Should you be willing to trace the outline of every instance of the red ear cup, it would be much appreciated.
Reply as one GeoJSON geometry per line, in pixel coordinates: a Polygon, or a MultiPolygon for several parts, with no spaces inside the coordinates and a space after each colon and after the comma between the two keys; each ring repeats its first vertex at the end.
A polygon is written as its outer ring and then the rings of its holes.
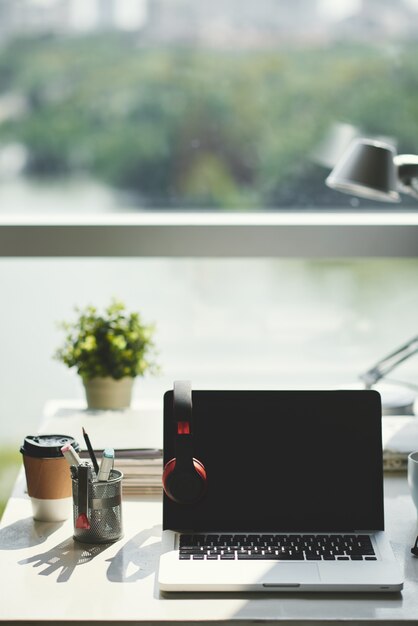
{"type": "Polygon", "coordinates": [[[207,479],[206,471],[204,465],[198,460],[193,457],[193,467],[184,469],[178,467],[175,457],[165,465],[163,475],[163,485],[166,495],[175,502],[181,504],[192,504],[199,500],[204,494],[206,489],[207,479]]]}

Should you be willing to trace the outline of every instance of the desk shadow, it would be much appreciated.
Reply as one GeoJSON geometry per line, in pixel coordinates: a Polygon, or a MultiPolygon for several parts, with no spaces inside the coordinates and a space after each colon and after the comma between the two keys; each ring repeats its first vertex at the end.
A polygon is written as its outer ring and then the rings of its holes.
{"type": "Polygon", "coordinates": [[[35,568],[46,566],[38,574],[42,576],[49,576],[57,572],[57,582],[67,582],[77,566],[88,563],[94,558],[108,548],[112,544],[80,544],[71,537],[45,552],[20,560],[19,565],[27,565],[31,564],[35,568]]]}
{"type": "MultiPolygon", "coordinates": [[[[248,602],[253,602],[255,609],[257,603],[273,602],[279,600],[286,602],[305,603],[308,613],[310,609],[307,602],[312,601],[314,607],[319,602],[324,601],[328,602],[331,609],[333,604],[342,603],[343,606],[347,601],[366,602],[379,602],[379,608],[397,608],[402,607],[403,601],[402,593],[398,591],[390,592],[303,592],[288,593],[278,591],[246,592],[172,592],[161,591],[159,594],[159,599],[174,600],[188,600],[192,599],[201,600],[230,599],[242,600],[244,599],[248,602]]],[[[239,617],[248,619],[248,615],[246,615],[246,609],[242,608],[238,613],[234,614],[234,618],[239,617]]],[[[371,607],[367,614],[369,618],[375,616],[375,607],[371,607]]],[[[310,617],[306,617],[307,622],[310,617]]]]}
{"type": "Polygon", "coordinates": [[[110,564],[107,573],[108,580],[112,582],[127,583],[131,583],[149,576],[156,572],[157,567],[161,550],[161,525],[156,525],[153,527],[140,532],[123,545],[116,555],[108,560],[110,564]],[[151,537],[155,537],[159,540],[144,545],[151,537]]]}
{"type": "Polygon", "coordinates": [[[15,550],[32,547],[41,544],[58,529],[62,526],[63,522],[43,522],[35,520],[31,516],[17,521],[5,527],[0,530],[0,550],[15,550]]]}

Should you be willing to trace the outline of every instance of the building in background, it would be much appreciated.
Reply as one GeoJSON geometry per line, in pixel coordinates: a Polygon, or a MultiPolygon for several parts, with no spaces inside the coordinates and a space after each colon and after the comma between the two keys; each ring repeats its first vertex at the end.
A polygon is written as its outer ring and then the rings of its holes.
{"type": "Polygon", "coordinates": [[[338,2],[339,10],[328,0],[220,0],[88,0],[0,0],[0,42],[16,36],[39,35],[77,35],[97,32],[125,31],[140,32],[148,43],[197,43],[208,46],[227,45],[231,46],[262,47],[301,42],[322,44],[336,39],[353,38],[368,40],[385,37],[408,38],[416,35],[418,23],[417,3],[405,0],[347,0],[338,2]]]}

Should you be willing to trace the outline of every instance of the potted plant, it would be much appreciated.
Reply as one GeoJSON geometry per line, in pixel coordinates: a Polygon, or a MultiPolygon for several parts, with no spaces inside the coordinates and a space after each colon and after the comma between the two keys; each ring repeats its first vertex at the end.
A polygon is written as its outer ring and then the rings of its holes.
{"type": "Polygon", "coordinates": [[[128,407],[131,401],[133,382],[137,376],[143,376],[146,372],[155,373],[158,368],[154,361],[153,325],[147,325],[142,322],[140,314],[136,312],[128,313],[124,304],[114,299],[101,315],[93,305],[84,308],[74,307],[78,318],[72,322],[61,322],[60,326],[66,333],[64,344],[55,352],[55,357],[70,368],[75,367],[83,382],[86,392],[88,409],[118,409],[128,407]]]}

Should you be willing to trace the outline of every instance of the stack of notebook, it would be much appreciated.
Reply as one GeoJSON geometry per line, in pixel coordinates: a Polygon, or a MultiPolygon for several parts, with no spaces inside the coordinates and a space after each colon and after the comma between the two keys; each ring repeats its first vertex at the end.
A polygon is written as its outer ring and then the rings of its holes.
{"type": "Polygon", "coordinates": [[[163,469],[162,450],[160,456],[156,457],[143,458],[139,455],[126,457],[117,451],[115,453],[115,468],[119,470],[123,473],[123,495],[158,495],[162,493],[162,475],[163,469]]]}
{"type": "MultiPolygon", "coordinates": [[[[162,485],[163,457],[161,449],[116,449],[115,456],[114,468],[122,472],[123,476],[122,486],[124,495],[158,495],[162,493],[162,485]]],[[[83,458],[89,458],[88,452],[83,449],[79,455],[83,458]]],[[[100,460],[103,450],[95,450],[96,457],[100,460]]]]}
{"type": "Polygon", "coordinates": [[[407,467],[407,461],[409,453],[418,451],[418,418],[414,416],[385,416],[382,420],[383,460],[384,471],[405,471],[407,467]]]}

